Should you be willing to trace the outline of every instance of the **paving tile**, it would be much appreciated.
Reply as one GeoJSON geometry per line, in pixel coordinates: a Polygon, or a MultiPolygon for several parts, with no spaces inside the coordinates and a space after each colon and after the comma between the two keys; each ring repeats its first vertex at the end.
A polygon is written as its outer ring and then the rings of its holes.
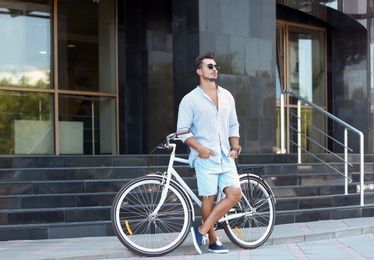
{"type": "MultiPolygon", "coordinates": [[[[230,242],[222,229],[217,232],[222,241],[230,250],[229,254],[218,255],[208,252],[205,245],[202,256],[197,254],[192,244],[192,239],[190,234],[182,245],[170,254],[152,259],[195,259],[214,260],[227,259],[231,260],[242,259],[248,260],[275,259],[279,260],[286,259],[295,259],[299,260],[306,259],[374,259],[374,222],[374,217],[338,220],[318,221],[314,222],[287,224],[275,226],[274,231],[267,243],[253,250],[246,250],[239,248],[230,242]]],[[[144,259],[144,257],[134,254],[124,247],[116,237],[82,237],[80,238],[39,240],[6,241],[0,242],[0,258],[6,260],[28,259],[37,260],[77,260],[110,259],[114,260],[123,259],[144,259]]]]}

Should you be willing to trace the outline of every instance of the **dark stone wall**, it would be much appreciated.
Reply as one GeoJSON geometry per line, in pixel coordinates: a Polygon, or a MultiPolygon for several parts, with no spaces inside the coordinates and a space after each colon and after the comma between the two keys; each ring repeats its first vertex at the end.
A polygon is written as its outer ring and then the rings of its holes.
{"type": "MultiPolygon", "coordinates": [[[[365,31],[335,31],[332,33],[333,37],[332,47],[333,53],[333,66],[330,71],[333,74],[332,81],[330,85],[331,97],[330,101],[334,115],[351,125],[368,136],[369,132],[369,122],[370,104],[369,100],[370,96],[368,94],[370,90],[367,78],[367,35],[365,31]]],[[[359,136],[349,133],[349,146],[354,149],[354,153],[359,153],[359,136]]],[[[337,137],[344,138],[344,128],[338,124],[334,124],[332,130],[337,137]]],[[[366,144],[366,152],[372,148],[367,137],[366,144]]],[[[334,147],[334,152],[343,152],[342,147],[334,147]]]]}
{"type": "Polygon", "coordinates": [[[275,66],[276,62],[275,45],[276,8],[275,1],[259,1],[255,0],[225,1],[209,0],[205,1],[175,0],[173,4],[174,69],[174,102],[176,111],[181,98],[198,84],[198,79],[194,67],[195,58],[200,54],[209,51],[214,51],[216,55],[216,62],[221,66],[217,83],[231,92],[235,99],[240,125],[241,144],[245,152],[256,153],[271,153],[275,145],[276,113],[275,66]]]}
{"type": "MultiPolygon", "coordinates": [[[[144,1],[118,1],[119,31],[118,36],[119,82],[120,154],[147,153],[162,140],[165,135],[175,130],[178,108],[181,98],[199,83],[194,67],[195,58],[200,54],[209,51],[215,51],[216,60],[221,66],[217,83],[231,92],[235,98],[240,124],[241,143],[246,153],[273,153],[276,145],[276,129],[277,125],[275,72],[276,66],[276,19],[326,28],[327,35],[328,101],[328,111],[367,134],[369,130],[370,100],[370,90],[368,85],[367,32],[360,24],[341,12],[316,4],[312,4],[308,12],[300,11],[297,6],[285,6],[273,0],[262,1],[250,0],[227,1],[221,0],[171,0],[165,1],[160,0],[144,1]]],[[[345,130],[330,122],[328,131],[334,136],[340,137],[345,130]]],[[[358,143],[353,139],[353,147],[356,151],[358,143]]],[[[336,147],[329,147],[336,152],[340,152],[336,147]]],[[[366,147],[373,146],[367,143],[366,147]]]]}
{"type": "Polygon", "coordinates": [[[172,25],[172,0],[143,0],[139,1],[118,1],[118,38],[119,46],[118,50],[119,84],[119,126],[120,154],[137,154],[148,153],[170,133],[175,129],[173,102],[173,48],[172,25]]]}

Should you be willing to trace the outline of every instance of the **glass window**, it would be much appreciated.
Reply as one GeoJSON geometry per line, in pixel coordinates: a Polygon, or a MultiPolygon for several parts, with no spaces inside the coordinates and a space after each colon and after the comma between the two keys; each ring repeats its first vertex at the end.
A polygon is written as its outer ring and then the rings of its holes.
{"type": "Polygon", "coordinates": [[[115,32],[115,4],[114,0],[87,1],[67,0],[58,2],[58,55],[59,89],[82,91],[109,92],[116,92],[115,83],[116,49],[115,41],[116,37],[115,32]]]}
{"type": "Polygon", "coordinates": [[[51,46],[51,36],[50,32],[51,24],[51,8],[50,1],[47,0],[41,1],[0,1],[0,78],[1,86],[31,88],[51,88],[50,82],[51,46]]]}
{"type": "Polygon", "coordinates": [[[52,154],[54,150],[53,139],[53,121],[52,110],[53,106],[52,95],[47,93],[22,92],[4,91],[0,91],[0,155],[17,154],[52,154]]]}
{"type": "Polygon", "coordinates": [[[116,63],[115,0],[85,1],[67,0],[58,2],[58,89],[69,90],[67,94],[58,96],[58,119],[59,129],[57,141],[59,145],[58,154],[83,154],[87,155],[98,154],[113,154],[117,153],[116,134],[116,97],[110,93],[116,93],[116,63]],[[101,92],[102,96],[93,96],[91,92],[101,92]],[[76,96],[75,91],[80,91],[76,96]]]}
{"type": "Polygon", "coordinates": [[[318,0],[317,2],[321,4],[337,10],[338,10],[338,6],[339,6],[338,0],[328,0],[330,1],[323,0],[325,1],[318,0]]]}
{"type": "Polygon", "coordinates": [[[60,95],[59,100],[59,154],[84,154],[88,155],[97,154],[116,154],[116,127],[115,98],[107,97],[61,95],[60,95]]]}
{"type": "Polygon", "coordinates": [[[15,154],[111,154],[117,153],[116,132],[117,127],[116,108],[116,37],[115,0],[86,1],[66,0],[54,1],[50,0],[8,1],[0,0],[0,148],[0,155],[15,154]],[[58,31],[54,32],[52,22],[53,8],[58,8],[57,24],[58,31]],[[57,64],[58,74],[53,77],[53,64],[57,64]],[[52,45],[56,48],[58,60],[53,60],[54,55],[52,45]],[[56,35],[58,39],[54,46],[51,41],[56,35]],[[62,95],[54,84],[65,91],[62,95]],[[54,103],[57,97],[58,102],[54,103]]]}
{"type": "MultiPolygon", "coordinates": [[[[326,106],[325,71],[325,45],[324,32],[302,28],[298,28],[289,26],[288,59],[288,69],[289,87],[293,90],[299,93],[299,95],[312,102],[320,106],[326,106]]],[[[289,100],[293,104],[295,104],[293,100],[289,100]]]]}
{"type": "Polygon", "coordinates": [[[319,4],[327,6],[331,8],[338,9],[338,0],[310,0],[306,1],[294,0],[278,0],[276,1],[282,4],[287,4],[291,6],[296,7],[300,10],[304,11],[305,12],[310,12],[312,8],[311,6],[314,4],[319,4]]]}

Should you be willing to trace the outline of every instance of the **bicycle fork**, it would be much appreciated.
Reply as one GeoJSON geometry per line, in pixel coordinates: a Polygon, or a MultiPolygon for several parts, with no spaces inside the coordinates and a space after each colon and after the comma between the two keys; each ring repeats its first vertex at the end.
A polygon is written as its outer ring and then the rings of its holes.
{"type": "Polygon", "coordinates": [[[166,199],[168,190],[169,190],[170,182],[170,178],[169,178],[165,175],[171,174],[169,173],[164,173],[162,176],[162,181],[160,185],[161,188],[162,186],[162,192],[160,197],[160,201],[159,201],[157,206],[150,215],[150,217],[154,218],[157,216],[158,212],[159,211],[161,207],[164,203],[166,199]]]}
{"type": "Polygon", "coordinates": [[[154,219],[157,215],[161,207],[164,203],[166,199],[168,190],[169,188],[171,177],[171,171],[173,164],[175,156],[175,154],[176,144],[171,144],[169,145],[172,149],[172,150],[168,166],[167,171],[167,172],[163,174],[163,180],[161,184],[160,183],[161,188],[163,185],[163,189],[161,195],[160,200],[157,206],[154,210],[150,215],[154,219]],[[166,183],[165,184],[163,183],[166,179],[166,183]]]}

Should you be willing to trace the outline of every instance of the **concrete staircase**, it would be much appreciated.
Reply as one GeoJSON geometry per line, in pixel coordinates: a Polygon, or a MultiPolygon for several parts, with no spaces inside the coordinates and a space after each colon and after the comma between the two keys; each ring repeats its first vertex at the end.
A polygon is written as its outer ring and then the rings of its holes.
{"type": "MultiPolygon", "coordinates": [[[[114,235],[110,221],[110,210],[113,198],[118,190],[129,181],[135,178],[146,174],[150,171],[147,165],[148,156],[30,156],[24,157],[8,156],[0,157],[0,240],[25,240],[95,236],[109,236],[114,235]]],[[[302,164],[296,164],[296,155],[258,154],[254,155],[241,155],[238,162],[240,167],[265,167],[262,176],[272,187],[277,200],[276,208],[277,212],[276,224],[323,220],[374,216],[374,155],[366,155],[365,160],[365,206],[360,206],[358,189],[359,185],[359,168],[355,164],[350,170],[353,181],[349,186],[349,195],[344,195],[344,178],[324,165],[309,158],[303,158],[306,162],[302,164]]],[[[190,186],[196,190],[196,182],[193,171],[185,166],[178,166],[178,171],[190,186]]],[[[152,165],[167,165],[168,155],[158,155],[151,158],[152,165]]],[[[320,155],[326,161],[334,160],[328,155],[320,155]]],[[[344,168],[343,164],[336,164],[337,168],[344,168]]],[[[151,169],[164,171],[165,167],[151,169]]]]}

